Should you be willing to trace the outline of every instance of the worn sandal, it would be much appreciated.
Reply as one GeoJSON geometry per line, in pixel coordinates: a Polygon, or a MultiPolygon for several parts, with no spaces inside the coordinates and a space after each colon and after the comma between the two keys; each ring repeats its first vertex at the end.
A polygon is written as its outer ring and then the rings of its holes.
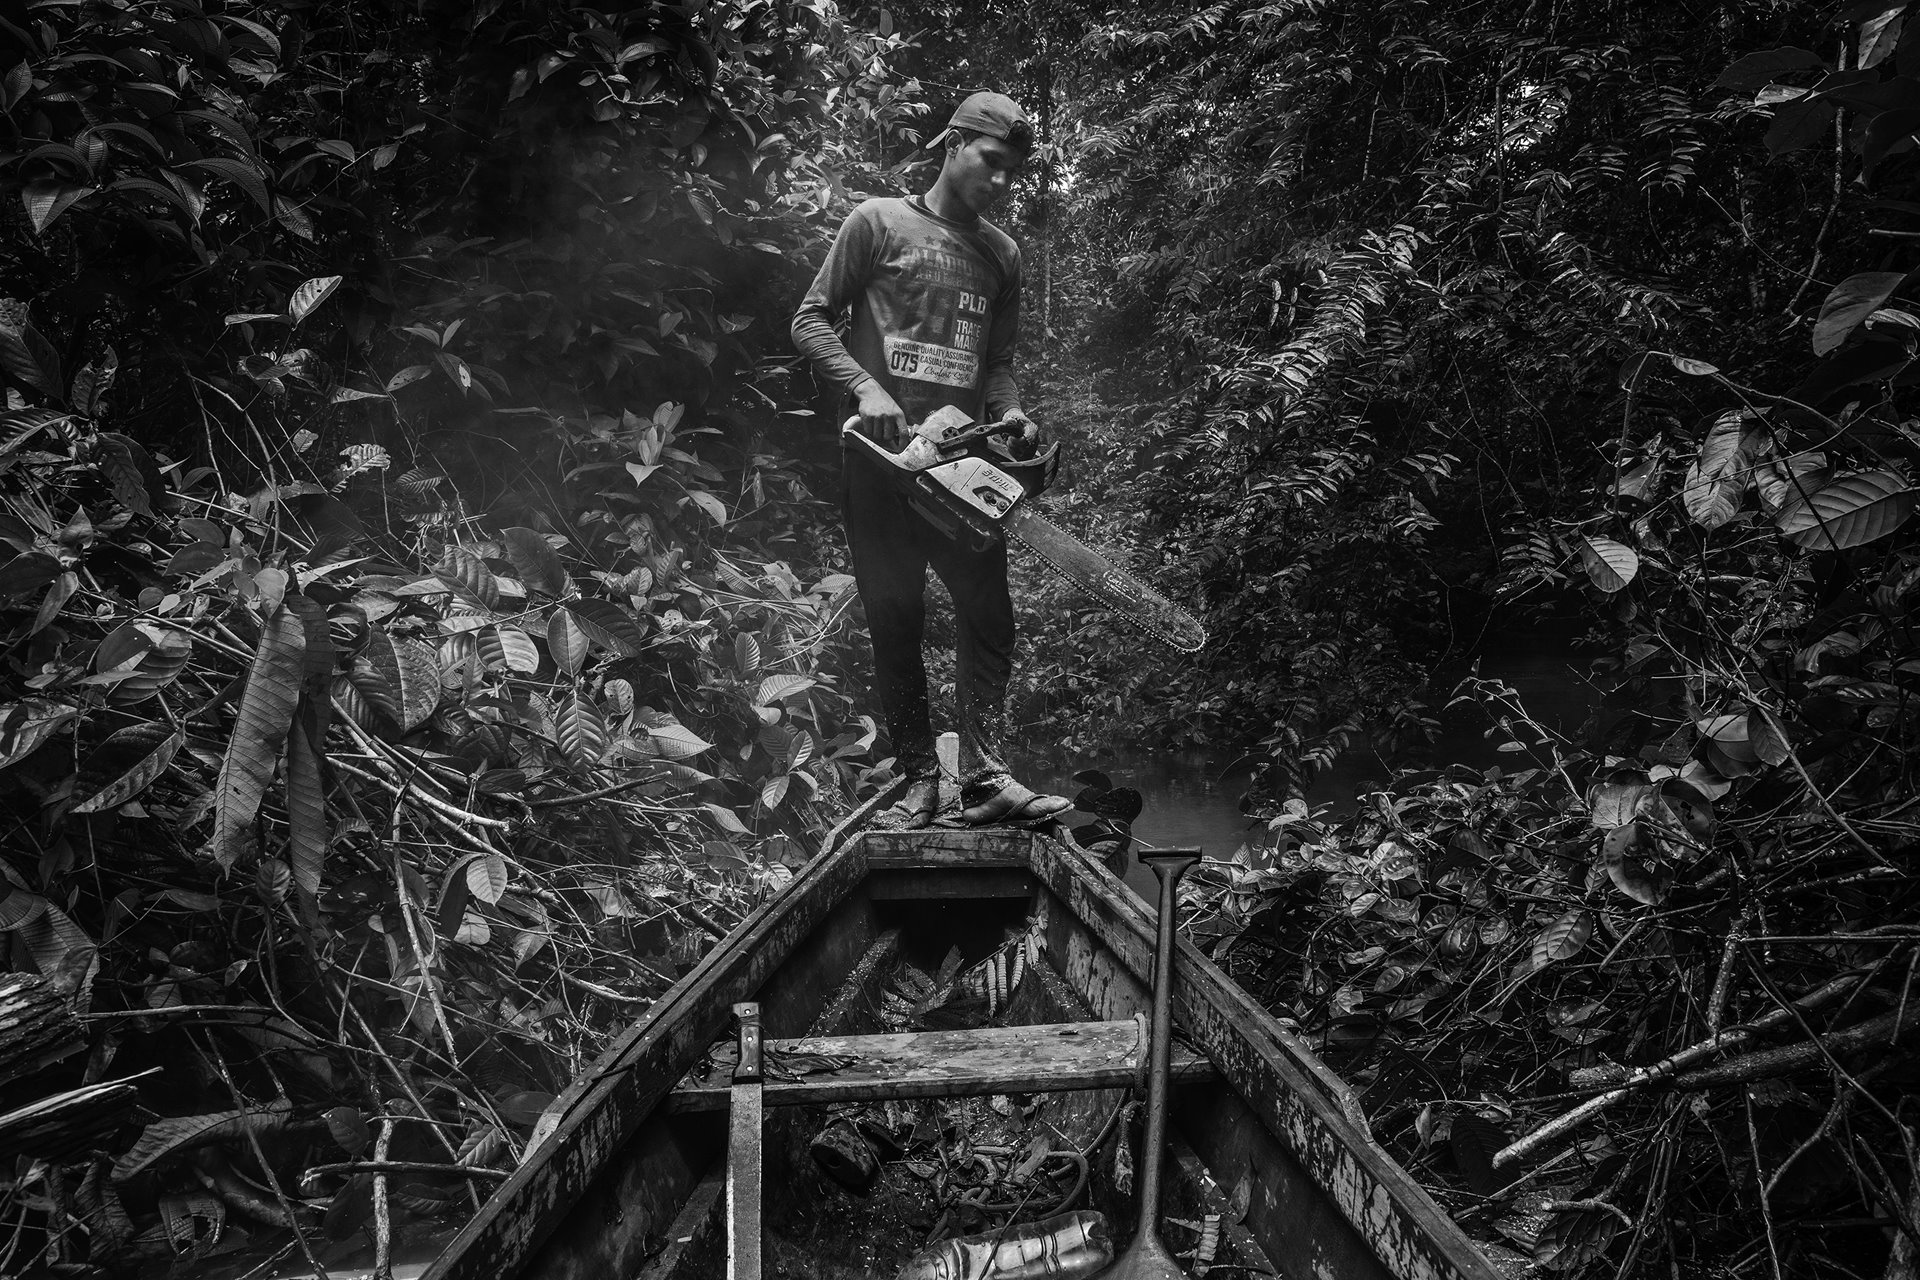
{"type": "Polygon", "coordinates": [[[962,788],[961,801],[965,806],[960,815],[961,821],[969,825],[1030,822],[1047,819],[1072,808],[1072,802],[1064,797],[1035,792],[1004,773],[990,775],[962,788]]]}
{"type": "Polygon", "coordinates": [[[892,829],[915,830],[927,827],[935,816],[939,802],[939,788],[937,775],[911,779],[900,799],[887,809],[882,816],[885,825],[892,829]]]}

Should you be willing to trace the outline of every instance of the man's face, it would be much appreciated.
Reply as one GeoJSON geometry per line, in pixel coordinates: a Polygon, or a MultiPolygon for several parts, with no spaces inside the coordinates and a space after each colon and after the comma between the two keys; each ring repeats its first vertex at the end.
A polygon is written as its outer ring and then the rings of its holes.
{"type": "Polygon", "coordinates": [[[946,160],[946,174],[951,188],[976,216],[983,215],[1004,198],[1025,163],[1026,153],[1002,139],[982,135],[968,142],[950,142],[946,160]]]}

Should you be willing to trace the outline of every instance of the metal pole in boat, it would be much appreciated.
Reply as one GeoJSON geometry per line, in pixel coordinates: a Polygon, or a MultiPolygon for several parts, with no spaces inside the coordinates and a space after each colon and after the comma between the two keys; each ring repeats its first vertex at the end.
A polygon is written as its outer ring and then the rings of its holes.
{"type": "Polygon", "coordinates": [[[1142,851],[1139,859],[1153,870],[1159,881],[1159,909],[1153,982],[1146,1132],[1140,1169],[1140,1189],[1136,1230],[1126,1251],[1101,1280],[1183,1280],[1184,1275],[1161,1240],[1158,1227],[1161,1178],[1168,1122],[1171,1059],[1173,963],[1176,937],[1177,885],[1183,874],[1201,858],[1198,849],[1142,851]]]}
{"type": "Polygon", "coordinates": [[[726,1191],[728,1211],[728,1280],[761,1280],[763,1116],[762,1032],[758,1003],[740,1002],[732,1007],[739,1024],[738,1060],[732,1078],[726,1191]]]}

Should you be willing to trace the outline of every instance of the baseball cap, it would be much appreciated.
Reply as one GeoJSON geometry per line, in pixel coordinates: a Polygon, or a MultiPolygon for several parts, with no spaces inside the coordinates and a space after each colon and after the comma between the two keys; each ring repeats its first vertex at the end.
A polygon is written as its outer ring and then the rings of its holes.
{"type": "Polygon", "coordinates": [[[955,110],[946,127],[925,145],[928,150],[940,145],[954,129],[963,129],[1013,142],[1016,132],[1025,135],[1015,145],[1030,145],[1032,133],[1030,120],[1021,106],[1009,96],[991,91],[983,91],[970,95],[955,110]]]}

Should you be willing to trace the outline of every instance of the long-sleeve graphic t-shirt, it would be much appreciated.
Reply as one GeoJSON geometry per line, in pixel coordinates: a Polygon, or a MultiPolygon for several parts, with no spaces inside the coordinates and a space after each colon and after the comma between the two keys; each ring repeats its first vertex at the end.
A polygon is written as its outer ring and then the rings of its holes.
{"type": "Polygon", "coordinates": [[[964,225],[934,215],[918,197],[869,199],[848,216],[791,324],[795,344],[823,374],[848,393],[871,376],[896,399],[911,424],[950,404],[982,420],[997,418],[1021,403],[1011,364],[1018,331],[1021,278],[1020,250],[1011,238],[983,219],[964,225]],[[842,314],[851,314],[846,342],[835,332],[835,323],[842,314]]]}

